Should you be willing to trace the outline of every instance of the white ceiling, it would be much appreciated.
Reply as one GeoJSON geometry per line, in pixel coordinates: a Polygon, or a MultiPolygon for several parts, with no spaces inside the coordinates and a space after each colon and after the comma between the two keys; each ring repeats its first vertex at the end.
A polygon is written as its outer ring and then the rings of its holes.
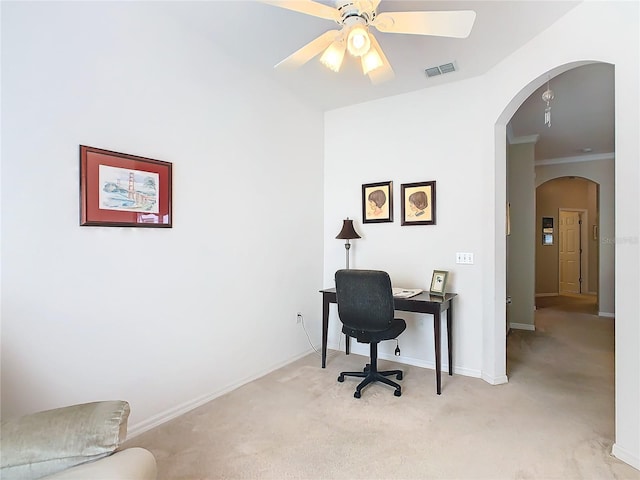
{"type": "MultiPolygon", "coordinates": [[[[280,71],[273,66],[324,32],[337,26],[334,22],[254,1],[219,1],[174,2],[160,3],[173,17],[204,38],[224,47],[229,53],[230,59],[252,69],[257,75],[269,77],[314,108],[324,111],[430,87],[483,74],[511,53],[526,43],[581,2],[575,1],[532,1],[522,0],[482,1],[382,0],[377,11],[473,10],[478,14],[469,38],[461,39],[385,33],[373,31],[395,72],[395,79],[375,87],[361,72],[358,62],[347,56],[340,72],[336,74],[320,64],[317,57],[295,71],[280,71]],[[455,62],[458,71],[429,79],[424,72],[426,68],[440,65],[455,62]]],[[[552,104],[552,128],[545,127],[543,122],[545,105],[541,98],[543,87],[526,100],[512,119],[511,129],[515,137],[540,134],[536,147],[536,160],[586,155],[581,149],[592,148],[588,155],[613,152],[613,67],[605,65],[588,65],[567,72],[551,79],[550,85],[555,94],[552,104]]],[[[324,4],[334,6],[333,0],[320,0],[324,4]]]]}
{"type": "Polygon", "coordinates": [[[542,94],[547,88],[546,84],[537,89],[520,107],[511,120],[512,137],[540,135],[535,148],[537,161],[564,158],[589,160],[606,157],[615,151],[614,136],[614,70],[613,65],[598,63],[575,68],[550,79],[549,86],[554,93],[554,99],[550,102],[551,110],[551,127],[544,126],[544,111],[546,104],[542,99],[542,94]]]}

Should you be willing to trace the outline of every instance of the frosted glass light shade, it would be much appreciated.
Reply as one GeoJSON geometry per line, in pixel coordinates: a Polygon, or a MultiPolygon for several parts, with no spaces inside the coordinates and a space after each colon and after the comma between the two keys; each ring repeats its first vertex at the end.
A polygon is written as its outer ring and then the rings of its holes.
{"type": "Polygon", "coordinates": [[[325,50],[320,59],[321,63],[333,71],[338,72],[340,68],[344,58],[345,52],[345,46],[344,42],[339,42],[334,42],[325,50]]]}
{"type": "Polygon", "coordinates": [[[347,47],[351,55],[359,57],[367,53],[370,49],[371,43],[368,33],[365,27],[361,25],[355,25],[350,31],[347,40],[347,47]]]}
{"type": "Polygon", "coordinates": [[[375,48],[371,48],[366,54],[361,57],[362,68],[365,75],[374,70],[382,66],[383,64],[381,57],[375,48]]]}

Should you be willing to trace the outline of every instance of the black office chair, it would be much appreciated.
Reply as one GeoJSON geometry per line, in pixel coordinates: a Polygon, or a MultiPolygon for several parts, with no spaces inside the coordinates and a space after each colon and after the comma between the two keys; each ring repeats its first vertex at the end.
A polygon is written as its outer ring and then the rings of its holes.
{"type": "Polygon", "coordinates": [[[386,377],[395,375],[397,380],[402,380],[403,372],[399,370],[385,371],[377,371],[377,346],[380,341],[395,339],[407,328],[404,319],[394,319],[394,301],[390,278],[386,272],[370,270],[338,270],[335,275],[338,314],[343,325],[342,332],[354,338],[359,342],[370,344],[370,364],[366,365],[363,371],[355,372],[341,372],[338,378],[338,382],[343,382],[345,376],[361,377],[365,379],[356,387],[354,398],[361,398],[361,390],[371,382],[381,382],[396,388],[393,395],[401,397],[401,386],[386,377]]]}

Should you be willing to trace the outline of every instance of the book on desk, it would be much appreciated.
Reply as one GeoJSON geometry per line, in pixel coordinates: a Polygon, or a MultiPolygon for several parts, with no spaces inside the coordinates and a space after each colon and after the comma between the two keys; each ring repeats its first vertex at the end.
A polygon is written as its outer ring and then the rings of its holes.
{"type": "Polygon", "coordinates": [[[392,287],[393,296],[397,298],[409,298],[419,294],[424,290],[420,289],[416,289],[404,288],[394,287],[393,289],[392,287]]]}

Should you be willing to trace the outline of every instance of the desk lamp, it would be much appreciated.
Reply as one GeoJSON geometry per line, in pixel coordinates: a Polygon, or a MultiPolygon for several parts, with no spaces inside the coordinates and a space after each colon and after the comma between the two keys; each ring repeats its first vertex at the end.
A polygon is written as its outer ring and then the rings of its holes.
{"type": "Polygon", "coordinates": [[[343,220],[343,225],[341,230],[335,239],[345,239],[346,259],[346,269],[349,269],[349,250],[351,246],[349,240],[361,238],[355,230],[353,226],[353,220],[350,220],[347,216],[347,219],[343,220]]]}

